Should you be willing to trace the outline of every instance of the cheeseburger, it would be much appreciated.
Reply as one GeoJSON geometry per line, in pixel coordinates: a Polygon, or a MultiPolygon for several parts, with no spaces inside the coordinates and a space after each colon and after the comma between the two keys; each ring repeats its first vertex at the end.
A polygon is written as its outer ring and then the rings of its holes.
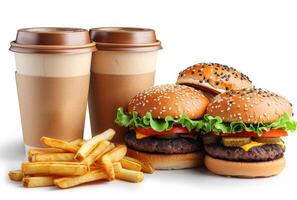
{"type": "Polygon", "coordinates": [[[129,149],[128,154],[139,159],[150,163],[156,169],[179,169],[196,167],[203,164],[203,156],[202,145],[195,131],[197,126],[195,119],[200,119],[204,116],[208,103],[208,99],[199,91],[187,86],[177,85],[163,85],[152,87],[137,94],[128,104],[127,111],[120,107],[117,112],[117,117],[115,121],[118,125],[131,128],[125,136],[125,141],[129,149]]]}
{"type": "Polygon", "coordinates": [[[266,177],[279,174],[285,166],[285,160],[284,156],[285,148],[285,144],[281,138],[287,136],[289,131],[295,131],[297,123],[291,119],[292,115],[292,105],[284,98],[274,93],[260,89],[245,89],[230,91],[217,95],[207,107],[207,113],[204,117],[204,130],[209,133],[203,138],[205,151],[207,155],[205,157],[205,166],[212,172],[219,175],[246,177],[266,177]]]}
{"type": "Polygon", "coordinates": [[[180,72],[176,83],[182,85],[187,85],[195,88],[201,90],[208,99],[212,99],[215,95],[231,90],[243,89],[247,88],[251,88],[252,84],[248,76],[245,75],[233,68],[228,66],[215,63],[200,63],[195,65],[191,66],[180,72]]]}

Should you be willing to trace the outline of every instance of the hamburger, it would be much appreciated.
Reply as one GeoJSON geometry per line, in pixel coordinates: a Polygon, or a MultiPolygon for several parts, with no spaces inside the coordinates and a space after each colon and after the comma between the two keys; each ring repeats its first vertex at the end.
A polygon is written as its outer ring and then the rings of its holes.
{"type": "Polygon", "coordinates": [[[242,177],[266,177],[279,174],[285,166],[285,157],[284,159],[285,145],[282,138],[287,136],[289,131],[295,131],[297,123],[292,120],[292,104],[284,98],[274,93],[261,89],[244,89],[242,90],[233,90],[218,95],[209,103],[204,120],[204,130],[208,134],[203,138],[206,155],[205,158],[205,165],[207,169],[216,174],[220,175],[242,177]]]}
{"type": "Polygon", "coordinates": [[[209,100],[199,91],[187,86],[169,84],[152,87],[139,93],[129,101],[126,112],[122,107],[117,110],[117,116],[115,121],[118,125],[129,128],[128,132],[125,136],[125,142],[129,149],[127,154],[150,163],[156,169],[177,169],[190,168],[200,166],[203,162],[204,154],[202,150],[202,143],[195,131],[198,125],[199,120],[204,116],[209,100]]]}
{"type": "Polygon", "coordinates": [[[206,97],[211,100],[215,95],[231,90],[235,90],[248,88],[252,88],[252,83],[249,78],[249,77],[233,68],[228,66],[215,63],[199,63],[187,68],[179,73],[176,83],[182,85],[187,85],[193,87],[202,91],[206,97]]]}

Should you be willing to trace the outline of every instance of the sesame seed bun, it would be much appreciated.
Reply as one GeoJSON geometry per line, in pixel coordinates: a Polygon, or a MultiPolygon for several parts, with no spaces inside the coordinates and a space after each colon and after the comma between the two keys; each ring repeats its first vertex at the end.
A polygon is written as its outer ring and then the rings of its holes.
{"type": "Polygon", "coordinates": [[[203,165],[204,156],[204,152],[197,152],[181,154],[158,154],[146,153],[138,151],[132,149],[128,149],[127,155],[137,159],[141,161],[149,163],[154,169],[163,170],[178,169],[182,169],[198,167],[203,165]]]}
{"type": "Polygon", "coordinates": [[[176,83],[178,84],[191,86],[198,89],[212,93],[218,94],[230,90],[248,88],[252,87],[252,83],[248,77],[235,69],[227,66],[216,63],[200,63],[187,68],[180,72],[176,83]]]}
{"type": "Polygon", "coordinates": [[[181,114],[185,114],[191,119],[197,119],[201,118],[204,114],[207,106],[209,102],[207,98],[203,95],[201,91],[193,89],[193,88],[186,86],[170,84],[155,86],[143,91],[139,93],[133,98],[129,101],[128,106],[128,112],[131,113],[134,111],[138,112],[140,116],[144,116],[147,112],[151,112],[153,118],[163,119],[167,116],[171,116],[177,119],[181,114]]]}
{"type": "Polygon", "coordinates": [[[290,116],[292,116],[292,108],[291,103],[284,98],[272,92],[266,90],[260,89],[245,89],[241,90],[235,90],[220,94],[215,97],[210,103],[207,108],[207,114],[214,116],[218,116],[222,118],[226,122],[234,122],[241,121],[245,123],[265,123],[269,124],[273,122],[286,113],[290,116]]]}
{"type": "Polygon", "coordinates": [[[266,177],[273,176],[278,174],[284,169],[285,165],[285,158],[283,157],[276,160],[261,162],[242,162],[228,161],[214,158],[210,156],[206,155],[205,158],[204,163],[207,169],[212,172],[219,175],[227,176],[231,176],[247,178],[266,177]]]}

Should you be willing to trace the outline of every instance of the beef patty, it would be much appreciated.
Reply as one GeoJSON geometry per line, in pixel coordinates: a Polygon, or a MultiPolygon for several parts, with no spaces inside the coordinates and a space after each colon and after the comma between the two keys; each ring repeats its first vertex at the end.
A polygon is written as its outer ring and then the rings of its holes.
{"type": "Polygon", "coordinates": [[[266,161],[274,160],[282,157],[285,150],[280,146],[276,144],[269,144],[252,148],[247,151],[243,150],[242,148],[236,147],[226,147],[221,144],[209,144],[204,146],[205,151],[211,156],[217,158],[226,160],[237,161],[253,162],[266,161]]]}
{"type": "Polygon", "coordinates": [[[201,150],[201,143],[197,140],[190,138],[184,138],[180,137],[171,139],[167,139],[155,137],[148,137],[141,139],[136,139],[135,132],[133,131],[129,131],[125,136],[125,141],[128,147],[136,150],[151,153],[161,153],[168,154],[189,153],[201,150]]]}

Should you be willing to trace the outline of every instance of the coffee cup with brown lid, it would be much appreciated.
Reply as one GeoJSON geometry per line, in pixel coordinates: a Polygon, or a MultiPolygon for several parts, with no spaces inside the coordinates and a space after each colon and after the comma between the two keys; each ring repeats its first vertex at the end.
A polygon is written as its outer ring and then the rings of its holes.
{"type": "Polygon", "coordinates": [[[87,30],[76,28],[48,28],[27,28],[18,30],[16,40],[11,43],[10,50],[15,53],[16,73],[16,79],[23,134],[24,142],[26,146],[35,147],[42,147],[40,140],[41,136],[46,136],[65,140],[69,141],[83,136],[89,84],[91,60],[92,53],[95,49],[95,43],[91,41],[87,30]]]}
{"type": "Polygon", "coordinates": [[[117,132],[114,141],[119,143],[123,142],[123,135],[127,130],[115,124],[116,111],[118,107],[126,107],[129,100],[139,92],[149,87],[154,85],[155,73],[158,49],[161,50],[161,43],[156,37],[155,31],[151,29],[141,28],[113,27],[105,27],[101,28],[94,28],[90,30],[91,39],[96,43],[97,51],[93,53],[91,68],[91,76],[89,96],[89,108],[91,127],[93,136],[110,127],[114,128],[117,132]]]}

